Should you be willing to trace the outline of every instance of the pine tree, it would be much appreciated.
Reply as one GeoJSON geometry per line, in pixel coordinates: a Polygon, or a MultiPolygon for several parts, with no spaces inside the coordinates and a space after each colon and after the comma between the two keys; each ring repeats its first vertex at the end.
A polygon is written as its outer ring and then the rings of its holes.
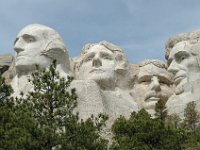
{"type": "Polygon", "coordinates": [[[5,84],[5,80],[0,73],[0,149],[2,149],[6,148],[7,135],[9,130],[9,125],[11,121],[11,119],[13,115],[12,111],[14,104],[9,98],[12,92],[12,88],[9,86],[5,84]]]}
{"type": "Polygon", "coordinates": [[[165,120],[167,116],[167,112],[165,104],[166,102],[166,101],[161,99],[156,103],[155,110],[155,114],[156,118],[160,119],[161,121],[165,121],[165,120]]]}
{"type": "Polygon", "coordinates": [[[185,116],[184,122],[186,126],[189,130],[194,131],[198,122],[199,122],[200,116],[199,112],[196,110],[196,104],[193,100],[192,102],[189,102],[184,110],[184,118],[185,116]]]}
{"type": "Polygon", "coordinates": [[[181,127],[181,118],[176,114],[171,114],[173,115],[168,115],[166,119],[166,124],[171,127],[177,129],[181,127]]]}
{"type": "Polygon", "coordinates": [[[149,150],[153,149],[158,150],[169,150],[173,149],[175,150],[179,150],[181,149],[181,145],[184,141],[181,130],[176,130],[165,126],[163,121],[159,119],[153,118],[143,109],[137,113],[133,113],[131,117],[128,119],[123,118],[125,117],[121,117],[116,120],[112,127],[112,131],[114,135],[115,143],[114,141],[110,149],[117,150],[132,149],[141,150],[139,149],[149,150]]]}
{"type": "MultiPolygon", "coordinates": [[[[30,148],[32,143],[34,142],[29,139],[30,135],[26,130],[26,129],[30,129],[30,126],[22,126],[22,122],[26,120],[27,121],[28,121],[28,118],[26,117],[26,113],[22,112],[21,110],[16,107],[15,103],[14,98],[10,97],[10,96],[13,91],[11,87],[11,86],[5,84],[5,79],[0,76],[0,149],[13,150],[13,149],[18,150],[27,149],[26,147],[28,144],[30,148]]],[[[30,119],[29,122],[27,122],[27,124],[31,123],[30,119]]]]}
{"type": "Polygon", "coordinates": [[[8,100],[8,98],[11,94],[13,91],[11,87],[12,86],[6,85],[5,80],[6,79],[2,77],[2,74],[0,74],[0,102],[4,102],[4,101],[8,100]]]}
{"type": "MultiPolygon", "coordinates": [[[[103,126],[107,117],[103,115],[99,115],[99,123],[94,122],[96,118],[90,118],[85,121],[79,119],[78,114],[74,114],[74,109],[77,105],[77,96],[74,88],[70,90],[69,86],[73,79],[72,77],[68,77],[67,81],[63,78],[60,77],[58,72],[56,72],[56,61],[54,61],[52,65],[46,70],[38,71],[33,73],[30,82],[33,85],[34,89],[33,91],[28,93],[24,98],[17,99],[17,107],[26,114],[30,121],[32,125],[29,129],[26,130],[30,136],[31,139],[34,143],[30,145],[29,149],[36,149],[40,150],[65,149],[73,150],[80,149],[102,149],[102,150],[107,148],[107,141],[102,139],[99,135],[99,130],[103,126]]],[[[24,123],[25,128],[29,126],[25,121],[24,123]]]]}

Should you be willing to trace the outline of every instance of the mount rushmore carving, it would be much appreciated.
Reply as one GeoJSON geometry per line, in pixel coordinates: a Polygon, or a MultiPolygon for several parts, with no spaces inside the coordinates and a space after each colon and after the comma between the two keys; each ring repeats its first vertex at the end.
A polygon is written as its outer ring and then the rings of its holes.
{"type": "Polygon", "coordinates": [[[73,58],[69,58],[68,52],[62,39],[58,33],[53,28],[38,24],[32,24],[23,28],[18,34],[14,43],[14,49],[16,52],[15,59],[11,56],[0,56],[0,70],[6,78],[8,83],[14,88],[14,96],[19,96],[22,91],[25,93],[33,89],[28,80],[30,77],[31,73],[35,71],[35,65],[38,64],[42,68],[47,68],[55,58],[57,61],[57,70],[62,77],[75,76],[71,86],[76,88],[79,96],[77,110],[83,119],[88,117],[92,114],[96,115],[101,112],[107,113],[110,117],[108,124],[112,123],[115,119],[121,115],[128,117],[132,111],[137,111],[144,107],[152,116],[154,113],[155,103],[161,99],[165,101],[169,114],[177,113],[181,117],[183,117],[184,109],[187,103],[191,101],[195,101],[200,109],[200,96],[199,92],[200,86],[200,30],[173,36],[166,43],[165,55],[167,62],[166,64],[159,60],[144,60],[137,64],[130,64],[128,61],[123,49],[107,41],[103,41],[96,43],[86,44],[83,48],[79,56],[73,58]]]}

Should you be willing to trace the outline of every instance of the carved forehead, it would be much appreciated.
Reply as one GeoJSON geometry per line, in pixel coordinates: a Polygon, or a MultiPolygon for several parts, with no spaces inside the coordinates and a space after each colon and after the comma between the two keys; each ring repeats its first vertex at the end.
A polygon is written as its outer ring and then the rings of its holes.
{"type": "Polygon", "coordinates": [[[191,41],[183,41],[178,43],[172,48],[172,49],[169,56],[169,59],[172,59],[175,54],[181,51],[186,51],[184,52],[190,53],[194,55],[198,55],[200,52],[200,43],[197,43],[199,42],[193,44],[191,41]]]}
{"type": "Polygon", "coordinates": [[[200,37],[200,30],[196,30],[191,32],[186,33],[182,33],[174,36],[168,39],[168,40],[165,45],[165,57],[168,61],[170,53],[173,47],[178,43],[184,41],[191,41],[189,42],[196,40],[194,41],[199,41],[200,37]]]}
{"type": "Polygon", "coordinates": [[[166,75],[164,74],[169,74],[165,68],[161,68],[156,66],[153,64],[149,64],[141,67],[139,67],[139,72],[138,76],[145,75],[164,75],[162,74],[166,75]]]}
{"type": "Polygon", "coordinates": [[[150,77],[157,76],[165,78],[169,80],[169,82],[172,78],[171,74],[164,68],[161,68],[151,63],[148,64],[144,66],[140,66],[139,69],[139,71],[137,77],[139,79],[143,77],[150,77]]]}
{"type": "Polygon", "coordinates": [[[29,25],[25,27],[18,33],[17,37],[19,37],[25,34],[31,35],[34,36],[39,36],[43,37],[50,38],[52,34],[53,35],[58,34],[56,31],[51,28],[44,25],[36,24],[32,24],[30,25],[29,25]]]}
{"type": "Polygon", "coordinates": [[[90,44],[86,44],[82,49],[82,54],[85,54],[86,53],[94,47],[97,46],[102,46],[102,49],[106,49],[114,53],[116,52],[120,52],[123,53],[123,50],[119,47],[109,42],[105,41],[100,41],[102,42],[90,44]]]}
{"type": "Polygon", "coordinates": [[[189,47],[187,46],[188,42],[184,41],[181,42],[177,43],[172,49],[170,53],[169,58],[172,58],[177,52],[182,51],[189,51],[187,50],[186,50],[186,46],[189,47]]]}
{"type": "Polygon", "coordinates": [[[166,69],[166,67],[165,63],[160,60],[156,59],[147,60],[149,59],[142,61],[138,64],[139,66],[140,67],[147,66],[145,65],[152,64],[160,68],[162,68],[166,69]]]}
{"type": "Polygon", "coordinates": [[[96,53],[100,52],[112,54],[114,53],[102,45],[98,44],[96,45],[94,45],[87,50],[87,53],[96,53]]]}

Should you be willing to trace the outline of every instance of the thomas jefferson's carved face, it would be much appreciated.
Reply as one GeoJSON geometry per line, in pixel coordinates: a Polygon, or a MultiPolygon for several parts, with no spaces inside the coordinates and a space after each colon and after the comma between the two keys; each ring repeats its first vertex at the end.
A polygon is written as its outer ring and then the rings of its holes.
{"type": "Polygon", "coordinates": [[[108,81],[115,78],[115,72],[116,62],[114,56],[114,54],[109,50],[103,46],[101,45],[94,45],[89,49],[87,53],[82,56],[82,63],[80,66],[79,73],[80,79],[86,79],[98,81],[108,81]]]}
{"type": "Polygon", "coordinates": [[[191,51],[192,48],[195,48],[195,45],[192,45],[185,41],[184,41],[176,44],[171,51],[169,56],[168,65],[169,65],[168,70],[169,72],[173,73],[174,77],[174,83],[176,87],[176,93],[178,94],[183,92],[183,87],[187,82],[187,81],[189,74],[197,72],[199,72],[199,67],[196,56],[193,55],[191,51]]]}
{"type": "Polygon", "coordinates": [[[35,66],[36,63],[42,67],[47,67],[50,63],[50,59],[40,53],[45,49],[47,43],[46,40],[50,37],[45,37],[44,35],[44,31],[41,30],[40,27],[34,26],[29,26],[22,29],[22,30],[18,35],[14,43],[14,48],[17,53],[16,58],[16,67],[17,69],[32,70],[35,66]]]}
{"type": "Polygon", "coordinates": [[[171,80],[170,74],[163,68],[160,68],[151,63],[139,68],[141,69],[140,70],[137,76],[137,80],[135,84],[133,89],[133,93],[132,93],[138,103],[142,104],[144,108],[150,111],[150,114],[153,110],[154,112],[155,104],[156,102],[161,99],[166,101],[172,94],[172,89],[170,88],[171,80]]]}

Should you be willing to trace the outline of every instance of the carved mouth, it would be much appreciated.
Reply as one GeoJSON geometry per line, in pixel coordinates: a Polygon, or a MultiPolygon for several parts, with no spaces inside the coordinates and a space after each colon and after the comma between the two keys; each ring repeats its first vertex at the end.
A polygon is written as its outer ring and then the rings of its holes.
{"type": "Polygon", "coordinates": [[[97,68],[96,69],[92,69],[90,72],[90,73],[95,72],[105,72],[101,69],[97,68]]]}
{"type": "Polygon", "coordinates": [[[149,97],[144,101],[148,102],[157,101],[161,98],[154,96],[150,96],[152,97],[149,97]]]}

